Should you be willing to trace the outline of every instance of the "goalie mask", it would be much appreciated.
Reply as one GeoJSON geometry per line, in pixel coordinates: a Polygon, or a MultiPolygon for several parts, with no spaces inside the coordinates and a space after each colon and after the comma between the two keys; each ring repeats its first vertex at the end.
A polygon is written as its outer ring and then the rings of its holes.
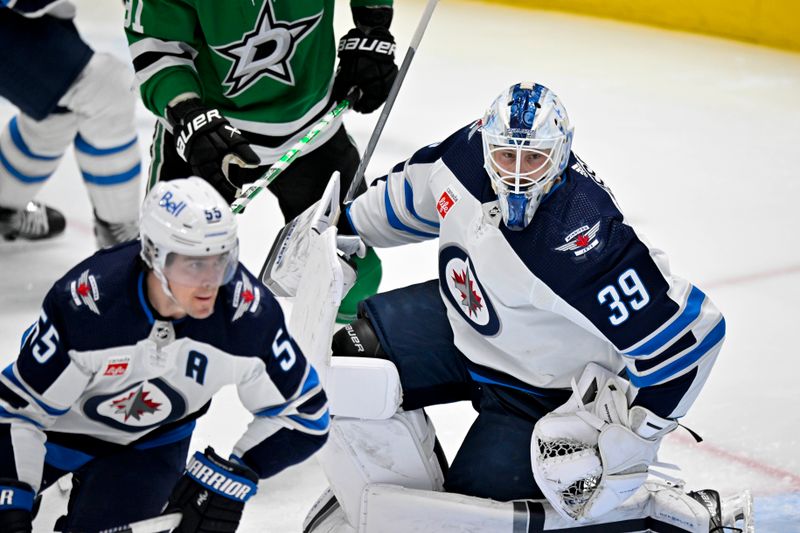
{"type": "Polygon", "coordinates": [[[141,211],[140,234],[142,245],[141,257],[161,282],[164,292],[174,300],[168,284],[172,283],[188,287],[218,287],[231,281],[238,265],[238,249],[237,226],[233,213],[223,198],[210,184],[198,177],[187,178],[157,183],[144,200],[141,211]]]}
{"type": "Polygon", "coordinates": [[[483,117],[481,127],[484,158],[484,166],[490,177],[493,188],[497,194],[504,223],[510,230],[522,230],[529,224],[540,202],[566,167],[570,153],[573,131],[565,109],[556,95],[543,85],[532,83],[518,83],[509,88],[496,98],[483,117]]]}

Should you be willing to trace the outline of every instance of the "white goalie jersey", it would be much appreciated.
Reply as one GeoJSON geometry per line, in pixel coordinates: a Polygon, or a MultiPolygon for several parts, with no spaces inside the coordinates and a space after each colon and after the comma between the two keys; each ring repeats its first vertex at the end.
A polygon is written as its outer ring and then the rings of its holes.
{"type": "Polygon", "coordinates": [[[439,238],[439,286],[458,349],[467,357],[473,379],[521,388],[534,394],[551,389],[566,389],[590,361],[617,372],[625,370],[635,392],[635,402],[664,417],[681,417],[697,396],[720,349],[725,335],[725,320],[703,291],[671,273],[665,253],[648,245],[625,220],[609,189],[572,153],[566,171],[540,205],[530,225],[521,231],[511,231],[502,224],[497,199],[484,168],[480,131],[468,125],[443,142],[422,149],[381,178],[351,204],[347,213],[351,225],[369,246],[385,247],[439,238]]]}

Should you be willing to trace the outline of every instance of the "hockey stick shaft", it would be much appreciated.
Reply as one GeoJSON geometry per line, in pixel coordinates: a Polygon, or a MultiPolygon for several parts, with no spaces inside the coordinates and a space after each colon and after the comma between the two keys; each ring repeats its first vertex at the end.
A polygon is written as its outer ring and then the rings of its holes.
{"type": "Polygon", "coordinates": [[[348,189],[344,202],[346,204],[351,203],[359,185],[364,178],[365,171],[377,144],[401,86],[433,13],[438,0],[429,0],[425,8],[396,77],[377,122],[353,179],[348,189]]]}
{"type": "Polygon", "coordinates": [[[350,106],[350,102],[345,99],[320,119],[305,136],[292,146],[279,160],[272,164],[263,176],[254,182],[231,204],[231,208],[234,213],[241,213],[251,200],[267,187],[321,132],[325,130],[350,106]]]}
{"type": "Polygon", "coordinates": [[[156,517],[100,531],[99,533],[158,533],[166,531],[170,531],[178,526],[182,519],[181,513],[173,513],[156,517]]]}

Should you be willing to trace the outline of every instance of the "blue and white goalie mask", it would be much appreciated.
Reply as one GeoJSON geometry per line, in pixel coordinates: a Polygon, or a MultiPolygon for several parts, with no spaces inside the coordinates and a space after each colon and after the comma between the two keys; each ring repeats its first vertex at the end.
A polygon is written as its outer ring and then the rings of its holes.
{"type": "Polygon", "coordinates": [[[570,153],[573,130],[565,109],[556,95],[543,85],[532,83],[519,83],[510,87],[497,97],[483,117],[481,127],[485,168],[491,179],[493,188],[497,194],[504,224],[511,230],[522,230],[530,223],[537,207],[566,167],[570,153]]]}

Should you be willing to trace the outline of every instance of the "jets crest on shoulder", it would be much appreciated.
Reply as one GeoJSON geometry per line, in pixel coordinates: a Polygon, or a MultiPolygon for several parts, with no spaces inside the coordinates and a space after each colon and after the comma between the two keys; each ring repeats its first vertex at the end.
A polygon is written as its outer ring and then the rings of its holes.
{"type": "Polygon", "coordinates": [[[78,307],[84,305],[95,314],[100,315],[100,311],[96,303],[100,298],[98,286],[94,275],[90,274],[89,268],[81,273],[77,280],[72,280],[69,285],[73,303],[78,307]]]}
{"type": "Polygon", "coordinates": [[[247,312],[256,313],[260,303],[261,296],[259,287],[254,286],[246,274],[242,273],[241,279],[236,281],[232,303],[232,305],[236,310],[231,321],[234,322],[243,316],[247,312]]]}

